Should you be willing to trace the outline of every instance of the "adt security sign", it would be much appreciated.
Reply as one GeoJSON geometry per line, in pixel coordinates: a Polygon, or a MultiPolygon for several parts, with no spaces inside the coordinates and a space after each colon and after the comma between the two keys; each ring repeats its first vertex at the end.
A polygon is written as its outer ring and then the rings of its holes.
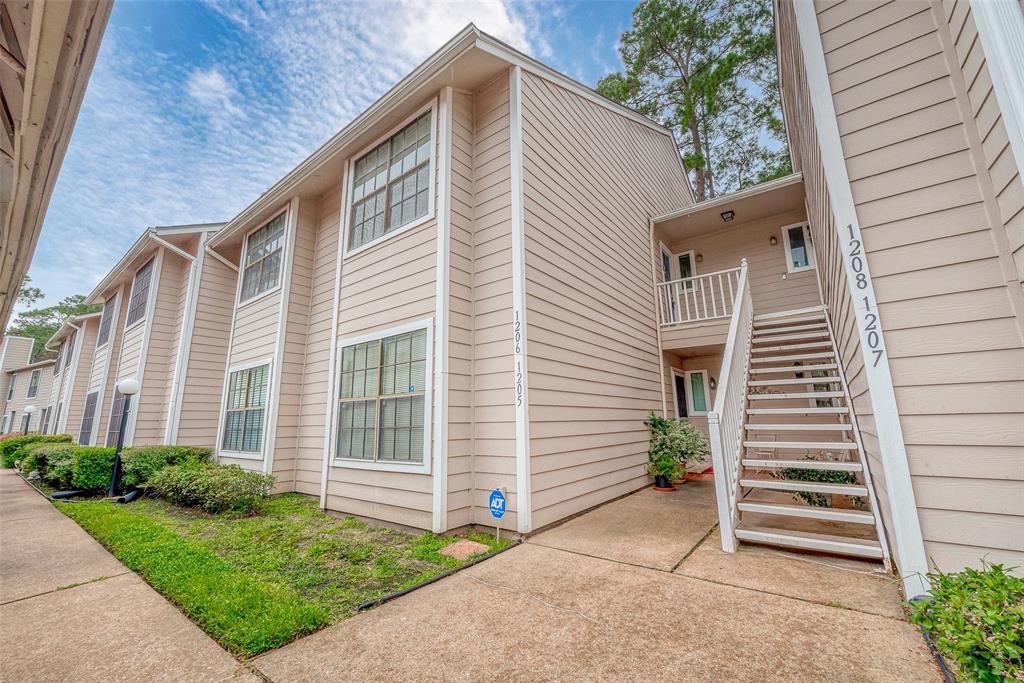
{"type": "Polygon", "coordinates": [[[506,500],[505,496],[500,489],[496,489],[491,492],[489,499],[489,508],[493,518],[500,519],[504,517],[506,509],[506,500]]]}

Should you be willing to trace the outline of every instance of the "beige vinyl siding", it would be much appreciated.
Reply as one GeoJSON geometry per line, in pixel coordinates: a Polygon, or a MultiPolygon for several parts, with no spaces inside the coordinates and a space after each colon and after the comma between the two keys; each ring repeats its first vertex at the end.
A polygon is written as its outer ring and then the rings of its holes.
{"type": "MultiPolygon", "coordinates": [[[[38,432],[41,426],[42,412],[48,398],[53,378],[53,364],[31,369],[22,370],[12,375],[4,374],[8,378],[15,377],[15,387],[12,399],[4,403],[4,411],[1,415],[16,412],[15,422],[9,426],[9,431],[21,431],[26,414],[24,409],[30,405],[35,406],[36,410],[30,418],[29,431],[38,432]],[[34,370],[40,370],[39,382],[37,386],[37,395],[30,399],[27,394],[29,389],[31,376],[34,370]]],[[[5,386],[5,392],[1,398],[6,399],[7,395],[5,386]]]]}
{"type": "MultiPolygon", "coordinates": [[[[1024,499],[1018,495],[1024,476],[1020,444],[1024,442],[1024,404],[1020,401],[1024,363],[1021,335],[1019,270],[1008,268],[1006,225],[995,194],[1014,178],[998,168],[1005,144],[988,129],[982,135],[974,112],[988,96],[987,72],[965,43],[958,53],[955,40],[969,38],[965,6],[907,2],[886,5],[823,33],[827,66],[831,79],[868,60],[883,58],[885,74],[865,72],[856,79],[860,97],[845,99],[833,81],[833,96],[841,122],[843,150],[851,171],[851,186],[879,305],[927,555],[938,567],[950,571],[987,558],[1018,566],[1024,559],[1024,537],[998,534],[998,529],[1022,522],[1024,499]],[[1003,361],[998,374],[976,370],[997,357],[1003,361]],[[914,50],[895,51],[910,35],[916,38],[914,50]],[[876,30],[880,22],[887,27],[884,39],[876,30]],[[979,471],[973,465],[977,459],[988,464],[979,471]],[[960,448],[960,458],[952,455],[950,448],[960,448]]],[[[851,333],[841,341],[855,381],[860,377],[859,358],[851,333]]],[[[866,446],[876,449],[871,420],[860,419],[866,446]]],[[[849,306],[836,306],[834,315],[853,329],[849,306]]],[[[859,413],[867,409],[866,396],[857,393],[854,400],[859,413]]]]}
{"type": "Polygon", "coordinates": [[[530,420],[530,460],[534,529],[643,486],[648,435],[642,421],[651,410],[660,411],[662,402],[656,316],[651,278],[649,217],[686,204],[688,195],[672,138],[606,109],[537,76],[523,72],[523,159],[530,420]]]}
{"type": "Polygon", "coordinates": [[[453,94],[452,130],[449,313],[449,343],[448,394],[447,527],[457,528],[473,523],[474,490],[473,465],[474,447],[474,312],[474,182],[475,120],[476,96],[462,92],[453,94]]]}
{"type": "Polygon", "coordinates": [[[306,335],[306,349],[294,471],[294,487],[297,492],[319,497],[321,488],[325,423],[329,405],[327,393],[330,356],[334,338],[331,327],[336,269],[339,244],[340,192],[333,189],[320,196],[318,203],[317,229],[312,258],[312,265],[306,335]]]}
{"type": "MultiPolygon", "coordinates": [[[[338,341],[389,329],[403,324],[432,318],[435,310],[437,229],[436,217],[417,226],[386,237],[374,245],[346,258],[343,267],[337,335],[338,341]]],[[[432,477],[421,473],[372,470],[332,465],[329,469],[326,508],[420,528],[432,528],[432,477]]],[[[435,196],[437,190],[435,158],[435,196]]],[[[423,457],[432,457],[429,449],[423,457]]],[[[424,418],[432,421],[430,412],[424,418]]]]}
{"type": "Polygon", "coordinates": [[[286,307],[284,345],[281,360],[279,399],[277,408],[273,466],[276,490],[289,491],[295,490],[296,462],[302,403],[312,280],[319,213],[319,204],[314,200],[300,200],[296,225],[296,231],[291,258],[290,284],[286,307]]]}
{"type": "Polygon", "coordinates": [[[207,255],[204,259],[196,294],[197,300],[192,336],[187,340],[190,345],[188,363],[183,375],[184,387],[176,442],[182,444],[215,447],[218,441],[217,431],[223,391],[224,372],[237,282],[237,274],[218,260],[207,255]]]}
{"type": "Polygon", "coordinates": [[[65,381],[72,383],[65,392],[53,405],[55,415],[58,403],[63,403],[62,408],[63,415],[59,418],[64,421],[63,433],[74,433],[73,428],[80,425],[85,399],[91,379],[90,373],[92,361],[94,357],[100,319],[97,317],[86,321],[82,325],[82,331],[76,334],[80,338],[77,362],[70,368],[64,371],[65,381]],[[70,376],[73,367],[75,376],[70,376]]]}
{"type": "Polygon", "coordinates": [[[687,323],[665,327],[661,329],[662,341],[662,348],[666,351],[688,349],[711,346],[723,345],[727,339],[730,323],[730,318],[719,318],[711,320],[687,323]]]}

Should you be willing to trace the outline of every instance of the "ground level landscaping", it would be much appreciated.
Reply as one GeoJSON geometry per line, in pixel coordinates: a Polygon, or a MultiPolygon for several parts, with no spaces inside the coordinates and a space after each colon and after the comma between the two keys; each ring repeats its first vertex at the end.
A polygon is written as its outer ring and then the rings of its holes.
{"type": "MultiPolygon", "coordinates": [[[[411,533],[388,528],[373,528],[358,519],[333,517],[320,510],[315,500],[298,494],[287,494],[268,500],[256,515],[208,514],[147,497],[126,506],[99,500],[56,504],[67,515],[76,521],[119,559],[180,608],[222,646],[243,657],[256,655],[355,614],[361,603],[419,583],[463,564],[438,552],[457,538],[425,533],[411,533]]],[[[472,533],[470,537],[494,550],[509,544],[487,535],[472,533]]]]}

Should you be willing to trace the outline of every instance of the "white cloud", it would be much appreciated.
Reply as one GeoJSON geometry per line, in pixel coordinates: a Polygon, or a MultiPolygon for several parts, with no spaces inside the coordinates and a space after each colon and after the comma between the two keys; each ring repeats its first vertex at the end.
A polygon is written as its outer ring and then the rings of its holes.
{"type": "Polygon", "coordinates": [[[239,116],[243,114],[242,110],[234,102],[237,92],[220,71],[217,66],[207,69],[196,68],[188,76],[186,84],[186,91],[199,105],[207,110],[210,116],[217,117],[223,114],[239,116]]]}

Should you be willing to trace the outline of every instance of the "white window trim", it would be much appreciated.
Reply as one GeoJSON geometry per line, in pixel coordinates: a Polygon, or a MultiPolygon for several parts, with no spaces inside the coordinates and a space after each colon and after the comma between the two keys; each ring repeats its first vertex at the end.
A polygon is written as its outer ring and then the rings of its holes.
{"type": "Polygon", "coordinates": [[[687,392],[686,393],[687,411],[689,417],[702,416],[707,416],[709,409],[713,404],[708,373],[709,372],[705,369],[690,371],[684,371],[687,392]],[[702,411],[696,410],[693,405],[693,394],[691,380],[691,375],[703,375],[704,396],[706,409],[702,411]]]}
{"type": "Polygon", "coordinates": [[[11,374],[7,389],[7,396],[6,400],[10,401],[14,400],[14,395],[16,388],[17,374],[11,374]]]}
{"type": "Polygon", "coordinates": [[[26,398],[30,399],[38,397],[38,391],[42,373],[41,369],[36,369],[31,372],[29,379],[29,384],[27,389],[26,398]],[[31,394],[33,387],[33,379],[36,379],[35,386],[35,394],[31,394]]]}
{"type": "Polygon", "coordinates": [[[9,430],[10,416],[9,414],[5,413],[3,417],[2,429],[0,429],[0,434],[7,434],[9,430]]]}
{"type": "MultiPolygon", "coordinates": [[[[115,301],[115,306],[111,313],[111,323],[106,341],[102,344],[97,344],[94,351],[97,352],[110,346],[116,334],[116,323],[119,316],[124,290],[123,285],[114,293],[115,301]]],[[[98,322],[97,339],[102,330],[102,315],[110,298],[108,297],[104,302],[100,318],[98,322]]]]}
{"type": "MultiPolygon", "coordinates": [[[[366,342],[377,340],[411,331],[426,330],[424,406],[424,442],[423,461],[419,463],[403,463],[372,461],[350,458],[340,458],[336,456],[337,423],[338,403],[337,390],[333,396],[329,414],[331,422],[330,446],[331,450],[331,467],[430,474],[432,457],[433,391],[433,317],[362,335],[339,340],[334,351],[340,360],[342,348],[366,342]]],[[[339,364],[336,364],[335,373],[339,372],[339,364]]],[[[333,385],[339,385],[336,378],[333,385]]]]}
{"type": "Polygon", "coordinates": [[[257,226],[245,234],[242,245],[237,276],[236,296],[235,305],[236,310],[257,302],[281,290],[285,276],[285,269],[287,261],[290,257],[288,246],[289,234],[291,227],[290,216],[285,218],[284,230],[281,238],[283,242],[281,249],[282,253],[281,265],[277,284],[271,288],[242,301],[242,292],[244,276],[246,268],[245,264],[248,242],[252,235],[282,215],[287,213],[290,207],[289,203],[257,226]]]}
{"type": "Polygon", "coordinates": [[[673,262],[674,256],[671,250],[663,242],[659,241],[660,253],[662,259],[658,265],[658,269],[662,276],[662,283],[669,282],[673,279],[674,268],[673,270],[673,262]],[[664,257],[668,257],[669,267],[669,273],[668,278],[665,278],[664,269],[664,257]]]}
{"type": "MultiPolygon", "coordinates": [[[[675,385],[675,379],[678,377],[683,379],[684,383],[688,382],[685,371],[684,371],[674,367],[671,368],[672,380],[671,390],[675,412],[675,418],[680,419],[686,417],[681,414],[678,398],[678,394],[675,385]]],[[[686,393],[687,398],[690,396],[688,390],[686,393]]]]}
{"type": "Polygon", "coordinates": [[[126,323],[124,327],[124,333],[144,323],[150,319],[150,300],[154,298],[153,295],[155,291],[154,284],[154,274],[156,269],[156,265],[155,261],[158,256],[154,255],[135,271],[129,291],[128,300],[128,307],[126,310],[126,323]],[[147,300],[142,317],[131,323],[127,323],[127,319],[131,306],[131,301],[137,279],[138,272],[150,264],[153,264],[149,278],[149,288],[147,291],[147,300]]]}
{"type": "Polygon", "coordinates": [[[428,207],[427,214],[415,220],[358,247],[350,248],[351,212],[353,201],[354,183],[349,180],[343,208],[345,231],[341,236],[343,247],[343,259],[353,256],[396,236],[420,226],[435,218],[437,189],[436,178],[438,130],[437,98],[434,97],[395,127],[349,158],[346,163],[346,177],[352,178],[355,162],[391,137],[428,110],[431,111],[428,207]]]}
{"type": "Polygon", "coordinates": [[[270,417],[270,398],[272,389],[274,362],[273,356],[229,366],[226,374],[219,419],[219,425],[216,443],[216,457],[222,457],[259,461],[263,461],[266,451],[268,426],[270,417]],[[224,427],[226,423],[227,404],[230,390],[229,384],[231,373],[264,366],[268,366],[268,378],[267,395],[264,405],[264,417],[261,434],[261,447],[259,451],[247,451],[231,450],[222,448],[224,427]]]}
{"type": "Polygon", "coordinates": [[[802,222],[786,225],[781,228],[785,253],[787,272],[792,274],[812,270],[816,268],[816,260],[813,247],[810,241],[807,223],[802,222]],[[808,257],[808,265],[801,267],[794,267],[792,264],[792,252],[789,235],[789,230],[800,226],[804,230],[806,250],[808,257]]]}

